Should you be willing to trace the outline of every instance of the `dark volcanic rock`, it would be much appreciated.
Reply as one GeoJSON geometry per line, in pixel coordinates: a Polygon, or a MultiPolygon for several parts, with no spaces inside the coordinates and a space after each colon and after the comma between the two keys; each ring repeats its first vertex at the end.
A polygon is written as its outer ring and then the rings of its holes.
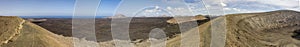
{"type": "MultiPolygon", "coordinates": [[[[129,29],[130,37],[133,41],[139,39],[148,39],[149,32],[153,29],[155,28],[159,28],[163,29],[168,37],[175,37],[173,36],[180,33],[178,25],[169,24],[166,22],[167,20],[173,18],[171,17],[136,17],[131,20],[131,21],[129,29]]],[[[47,21],[40,23],[35,23],[46,29],[54,33],[61,35],[68,36],[72,36],[72,28],[71,30],[72,24],[72,19],[47,19],[47,21]]],[[[97,18],[95,22],[96,23],[95,25],[96,31],[97,41],[107,41],[112,40],[111,31],[111,19],[109,18],[97,18]]]]}

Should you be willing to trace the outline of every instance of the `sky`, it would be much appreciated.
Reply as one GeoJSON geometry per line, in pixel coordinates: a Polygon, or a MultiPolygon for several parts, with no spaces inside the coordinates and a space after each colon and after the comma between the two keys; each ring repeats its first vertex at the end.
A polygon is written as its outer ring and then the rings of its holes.
{"type": "Polygon", "coordinates": [[[55,16],[68,15],[72,15],[73,11],[73,9],[75,1],[73,0],[0,0],[0,15],[17,16],[53,16],[51,15],[55,16]]]}
{"type": "MultiPolygon", "coordinates": [[[[205,15],[209,14],[208,10],[211,10],[215,8],[219,9],[219,11],[224,11],[224,14],[245,13],[264,12],[268,11],[281,10],[292,10],[299,11],[300,9],[299,0],[101,0],[101,1],[97,10],[97,16],[111,16],[116,15],[135,16],[156,16],[169,15],[174,16],[172,15],[188,16],[200,14],[205,15]]],[[[73,13],[74,9],[76,0],[0,0],[0,15],[9,16],[72,16],[74,12],[73,13]]],[[[210,12],[210,13],[214,13],[215,12],[210,12]]],[[[85,0],[88,1],[90,0],[85,0]]]]}

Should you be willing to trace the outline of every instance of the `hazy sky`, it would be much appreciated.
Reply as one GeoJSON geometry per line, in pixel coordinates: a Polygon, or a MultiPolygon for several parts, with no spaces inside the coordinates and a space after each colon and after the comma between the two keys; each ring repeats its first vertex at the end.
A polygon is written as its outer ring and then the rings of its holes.
{"type": "MultiPolygon", "coordinates": [[[[203,14],[207,14],[207,12],[206,7],[213,7],[212,4],[221,4],[226,14],[237,13],[261,12],[285,9],[292,10],[299,10],[299,1],[297,0],[223,0],[220,2],[216,2],[221,0],[122,0],[101,0],[100,6],[97,13],[98,16],[110,16],[114,14],[114,13],[118,14],[122,14],[127,16],[142,15],[190,15],[203,14]],[[205,3],[201,2],[205,1],[205,3]]],[[[0,0],[0,15],[27,16],[72,16],[74,8],[74,5],[76,0],[0,0]]]]}

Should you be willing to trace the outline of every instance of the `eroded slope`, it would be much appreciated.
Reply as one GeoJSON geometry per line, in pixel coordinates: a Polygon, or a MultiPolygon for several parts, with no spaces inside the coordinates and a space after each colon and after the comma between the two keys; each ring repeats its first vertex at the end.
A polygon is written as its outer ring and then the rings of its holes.
{"type": "Polygon", "coordinates": [[[270,47],[274,46],[279,47],[299,47],[300,45],[299,36],[300,25],[299,27],[300,21],[300,13],[295,11],[285,10],[279,10],[281,11],[276,11],[263,13],[249,14],[237,14],[229,15],[225,16],[227,17],[227,38],[228,36],[227,45],[229,47],[247,47],[270,47]]]}
{"type": "Polygon", "coordinates": [[[0,25],[0,45],[5,44],[7,43],[15,37],[17,37],[20,32],[20,30],[22,27],[22,25],[25,21],[20,18],[14,17],[8,17],[0,16],[0,22],[1,20],[0,25]]]}
{"type": "Polygon", "coordinates": [[[71,41],[73,41],[69,39],[69,40],[63,38],[65,37],[61,36],[60,36],[53,34],[42,28],[29,22],[25,22],[23,25],[23,29],[21,29],[21,31],[18,37],[14,40],[13,40],[10,42],[6,44],[2,45],[2,47],[71,47],[71,43],[72,45],[71,41]]]}
{"type": "MultiPolygon", "coordinates": [[[[2,45],[0,45],[0,47],[72,47],[76,46],[81,47],[94,47],[99,46],[97,42],[89,41],[88,41],[85,39],[81,39],[70,37],[65,37],[61,35],[59,35],[52,33],[49,31],[41,27],[30,22],[24,20],[18,17],[8,16],[0,16],[0,25],[1,33],[0,31],[1,38],[0,36],[1,41],[0,41],[2,45]]],[[[113,44],[108,44],[111,45],[113,44]]]]}
{"type": "MultiPolygon", "coordinates": [[[[300,12],[293,11],[289,10],[281,10],[277,11],[267,12],[261,13],[257,13],[237,14],[232,14],[220,17],[211,21],[206,23],[199,26],[198,27],[200,35],[200,47],[210,47],[211,39],[211,29],[212,23],[219,23],[222,19],[227,20],[225,21],[226,29],[226,42],[225,47],[298,47],[300,46],[300,42],[299,38],[300,38],[299,32],[300,28],[300,12]]],[[[168,47],[179,47],[180,45],[180,38],[179,36],[173,39],[169,40],[168,41],[168,47]]],[[[195,27],[194,29],[192,29],[183,35],[184,36],[187,34],[191,34],[196,31],[195,27]]],[[[187,36],[190,37],[194,37],[192,36],[187,36]]],[[[213,26],[217,26],[219,25],[215,25],[213,26]]]]}

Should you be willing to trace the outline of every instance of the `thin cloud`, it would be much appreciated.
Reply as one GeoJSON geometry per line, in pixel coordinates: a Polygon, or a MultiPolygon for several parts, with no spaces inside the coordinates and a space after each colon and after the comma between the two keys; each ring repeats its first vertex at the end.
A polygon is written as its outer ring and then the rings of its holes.
{"type": "Polygon", "coordinates": [[[240,13],[255,12],[260,12],[267,11],[280,10],[284,9],[293,10],[299,10],[299,1],[297,0],[223,0],[223,3],[219,3],[222,4],[226,4],[225,9],[224,7],[225,13],[240,13]]]}

